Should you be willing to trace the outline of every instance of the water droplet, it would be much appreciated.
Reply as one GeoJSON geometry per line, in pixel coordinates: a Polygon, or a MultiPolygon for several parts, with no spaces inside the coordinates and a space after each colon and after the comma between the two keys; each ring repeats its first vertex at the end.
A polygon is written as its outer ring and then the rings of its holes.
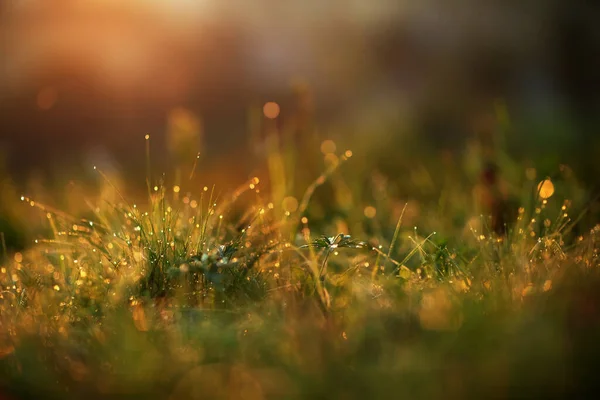
{"type": "Polygon", "coordinates": [[[537,189],[539,193],[539,196],[543,199],[547,199],[551,197],[554,193],[555,190],[552,181],[549,179],[545,179],[539,183],[537,189]]]}

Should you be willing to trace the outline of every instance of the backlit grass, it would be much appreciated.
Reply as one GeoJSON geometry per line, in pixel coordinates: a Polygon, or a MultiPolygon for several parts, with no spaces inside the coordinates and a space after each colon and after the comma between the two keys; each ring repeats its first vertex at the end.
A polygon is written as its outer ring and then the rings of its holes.
{"type": "Polygon", "coordinates": [[[323,173],[311,182],[298,178],[288,160],[304,156],[274,149],[267,154],[266,176],[252,177],[231,194],[221,194],[217,186],[199,186],[191,180],[169,184],[148,174],[147,195],[137,203],[98,168],[95,172],[105,191],[89,198],[85,215],[73,215],[23,195],[18,206],[21,213],[42,215],[46,231],[22,252],[6,254],[0,272],[0,392],[12,398],[360,398],[462,398],[562,396],[584,390],[593,380],[591,369],[600,350],[595,339],[600,331],[598,284],[600,227],[580,228],[586,205],[574,180],[542,178],[515,164],[508,181],[515,207],[501,234],[491,229],[492,217],[486,214],[459,168],[436,175],[420,164],[405,173],[426,195],[410,197],[384,176],[363,165],[353,166],[353,152],[324,143],[323,173]],[[438,196],[426,194],[432,184],[438,196]]]}

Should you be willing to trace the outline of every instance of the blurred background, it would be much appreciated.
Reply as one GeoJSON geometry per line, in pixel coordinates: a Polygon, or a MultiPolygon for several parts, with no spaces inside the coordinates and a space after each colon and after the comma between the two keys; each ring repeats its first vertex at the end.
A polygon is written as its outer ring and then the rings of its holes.
{"type": "Polygon", "coordinates": [[[137,159],[140,138],[151,133],[157,145],[167,146],[168,127],[192,116],[198,123],[202,142],[200,151],[214,157],[247,145],[249,110],[272,100],[281,105],[283,118],[294,102],[294,88],[300,85],[310,90],[316,120],[325,132],[328,128],[377,136],[377,140],[392,141],[400,130],[380,130],[388,123],[401,124],[445,147],[460,147],[460,141],[470,133],[475,116],[490,109],[499,98],[508,103],[510,114],[521,122],[522,135],[532,136],[528,143],[561,144],[555,149],[589,149],[592,140],[597,148],[599,46],[598,7],[589,1],[486,1],[308,0],[304,2],[188,0],[77,1],[3,0],[0,27],[0,139],[3,162],[14,175],[47,174],[51,171],[100,158],[137,172],[145,167],[137,159]]]}
{"type": "Polygon", "coordinates": [[[598,6],[589,1],[425,0],[421,1],[307,0],[303,2],[190,0],[71,1],[2,0],[0,24],[0,169],[17,186],[33,181],[42,186],[62,185],[75,177],[84,178],[93,165],[121,172],[126,178],[142,182],[146,172],[144,135],[150,135],[153,169],[168,172],[180,161],[200,154],[206,179],[216,181],[223,173],[239,182],[254,172],[266,131],[286,127],[306,151],[318,153],[321,140],[332,139],[352,147],[356,156],[369,159],[373,168],[382,168],[389,175],[402,175],[398,154],[422,160],[461,153],[472,138],[494,129],[499,120],[507,134],[507,147],[514,156],[551,174],[560,164],[569,163],[586,182],[595,183],[600,172],[599,108],[600,34],[598,6]]]}

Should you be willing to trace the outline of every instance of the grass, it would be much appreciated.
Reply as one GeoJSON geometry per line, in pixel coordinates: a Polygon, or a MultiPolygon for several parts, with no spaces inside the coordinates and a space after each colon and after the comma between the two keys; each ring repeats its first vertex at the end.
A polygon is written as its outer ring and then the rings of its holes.
{"type": "Polygon", "coordinates": [[[512,163],[508,179],[518,206],[505,234],[494,233],[489,217],[473,205],[469,183],[461,169],[433,168],[445,173],[436,175],[420,165],[413,165],[406,180],[422,189],[420,198],[397,195],[404,189],[363,165],[352,166],[352,152],[326,152],[323,174],[310,183],[294,174],[292,159],[303,156],[275,143],[267,155],[267,177],[253,177],[229,195],[217,195],[217,189],[188,181],[169,184],[152,178],[148,162],[147,198],[135,204],[101,171],[95,170],[104,187],[103,194],[88,203],[89,212],[74,217],[23,195],[21,207],[30,206],[45,219],[46,232],[24,251],[5,256],[0,273],[0,398],[235,398],[254,399],[277,398],[541,398],[583,394],[594,383],[593,369],[600,351],[596,339],[600,333],[599,265],[600,225],[584,228],[577,216],[587,203],[566,166],[553,179],[552,194],[531,171],[512,163]],[[438,195],[426,194],[432,184],[438,195]]]}

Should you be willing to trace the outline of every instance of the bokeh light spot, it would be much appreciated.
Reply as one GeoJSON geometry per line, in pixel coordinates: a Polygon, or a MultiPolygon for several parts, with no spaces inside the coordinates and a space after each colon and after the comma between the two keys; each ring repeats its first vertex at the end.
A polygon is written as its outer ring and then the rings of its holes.
{"type": "Polygon", "coordinates": [[[336,154],[331,153],[327,153],[324,158],[325,164],[329,167],[335,167],[339,163],[339,159],[336,154]]]}
{"type": "Polygon", "coordinates": [[[365,206],[364,213],[365,217],[371,219],[375,217],[377,212],[376,208],[372,206],[367,206],[366,208],[365,206]]]}
{"type": "Polygon", "coordinates": [[[274,119],[278,117],[280,113],[280,107],[277,103],[273,102],[267,102],[263,107],[263,113],[265,117],[270,119],[274,119]]]}
{"type": "Polygon", "coordinates": [[[284,198],[282,203],[282,207],[284,211],[291,213],[296,211],[298,208],[298,201],[295,197],[291,196],[287,196],[289,197],[284,198]]]}
{"type": "Polygon", "coordinates": [[[332,140],[326,140],[324,141],[323,141],[320,148],[322,153],[326,155],[326,154],[335,153],[336,149],[336,145],[334,141],[332,140]]]}

